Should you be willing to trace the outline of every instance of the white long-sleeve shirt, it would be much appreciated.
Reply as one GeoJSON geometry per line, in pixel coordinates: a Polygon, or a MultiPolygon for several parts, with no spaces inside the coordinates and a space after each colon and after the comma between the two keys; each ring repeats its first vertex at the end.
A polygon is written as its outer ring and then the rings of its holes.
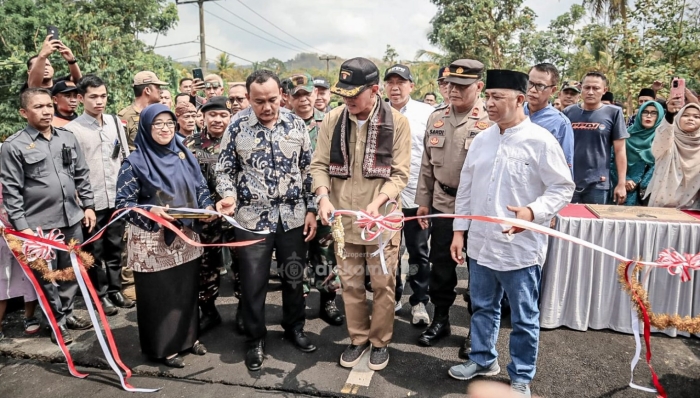
{"type": "MultiPolygon", "coordinates": [[[[528,119],[501,134],[498,125],[493,125],[475,137],[462,168],[455,209],[456,214],[507,217],[515,218],[515,214],[508,210],[506,206],[528,207],[532,210],[535,223],[547,226],[554,215],[570,202],[575,188],[564,154],[558,142],[548,131],[533,123],[528,119]]],[[[467,242],[467,255],[483,266],[499,271],[511,271],[535,265],[542,265],[546,255],[548,236],[527,230],[511,236],[503,233],[509,227],[493,223],[456,219],[454,223],[454,231],[469,231],[467,242]]]]}
{"type": "Polygon", "coordinates": [[[415,198],[420,171],[424,148],[424,140],[426,129],[426,124],[430,116],[435,110],[432,106],[409,98],[409,102],[399,111],[408,119],[411,132],[411,138],[412,142],[411,151],[411,161],[409,178],[406,188],[401,192],[402,208],[415,208],[419,206],[415,203],[415,198]]]}

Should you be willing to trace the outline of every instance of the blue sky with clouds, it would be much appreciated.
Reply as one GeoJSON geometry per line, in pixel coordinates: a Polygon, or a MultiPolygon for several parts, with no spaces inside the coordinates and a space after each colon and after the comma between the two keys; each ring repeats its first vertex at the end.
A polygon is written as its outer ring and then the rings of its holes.
{"type": "MultiPolygon", "coordinates": [[[[388,43],[396,49],[401,59],[413,59],[418,49],[437,50],[429,44],[426,36],[430,28],[430,21],[436,12],[436,7],[428,0],[355,0],[344,2],[329,0],[220,0],[205,2],[205,35],[207,44],[252,61],[260,61],[274,57],[286,61],[299,52],[324,52],[344,57],[365,56],[381,58],[388,43]],[[279,28],[274,27],[253,12],[260,14],[279,28]]],[[[165,36],[145,35],[141,37],[148,45],[162,46],[192,41],[188,44],[156,48],[157,53],[183,61],[195,61],[199,60],[198,27],[198,7],[194,4],[178,5],[180,20],[178,25],[165,36]]],[[[526,0],[525,5],[533,9],[538,16],[537,25],[544,29],[553,18],[567,11],[571,5],[582,0],[526,0]]],[[[220,51],[207,47],[207,59],[214,60],[220,51]]],[[[241,59],[232,59],[239,64],[249,63],[241,59]]]]}

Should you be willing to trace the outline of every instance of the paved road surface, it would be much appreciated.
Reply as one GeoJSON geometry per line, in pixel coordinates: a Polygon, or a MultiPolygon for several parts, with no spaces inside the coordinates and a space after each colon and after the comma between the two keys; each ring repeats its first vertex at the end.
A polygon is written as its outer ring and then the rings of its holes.
{"type": "MultiPolygon", "coordinates": [[[[379,372],[368,371],[363,363],[352,372],[337,365],[338,357],[349,342],[345,327],[330,327],[318,318],[318,292],[313,292],[307,300],[307,332],[319,348],[315,353],[307,354],[298,351],[282,338],[281,319],[281,293],[271,290],[267,303],[267,359],[261,372],[249,373],[244,364],[244,338],[232,331],[236,300],[231,294],[230,280],[225,275],[219,307],[224,319],[223,325],[200,338],[211,352],[203,357],[187,355],[185,369],[172,369],[149,361],[140,354],[135,310],[123,311],[110,319],[122,358],[136,373],[133,384],[138,387],[163,387],[162,391],[153,395],[166,397],[189,396],[294,396],[298,394],[321,397],[352,396],[385,397],[463,397],[468,383],[451,379],[447,374],[449,367],[458,363],[457,350],[468,330],[468,316],[465,304],[461,297],[466,269],[460,268],[460,294],[452,311],[453,335],[433,348],[421,348],[414,344],[421,330],[410,325],[410,308],[407,304],[397,317],[393,343],[390,349],[391,359],[388,368],[379,372]]],[[[580,332],[563,329],[542,331],[537,375],[532,387],[534,393],[546,397],[654,397],[628,388],[629,364],[634,346],[633,336],[607,331],[580,332]]],[[[12,313],[5,326],[6,340],[0,342],[0,397],[28,397],[47,396],[48,386],[60,396],[87,397],[119,397],[127,395],[117,390],[118,380],[107,368],[92,330],[75,333],[76,341],[70,346],[76,362],[94,375],[86,381],[72,378],[63,364],[51,363],[63,361],[59,349],[50,343],[47,332],[35,337],[22,337],[19,313],[12,313]]],[[[653,335],[653,363],[670,397],[700,397],[700,341],[696,338],[669,338],[664,335],[653,335]]],[[[498,347],[502,372],[495,380],[507,381],[509,323],[505,321],[499,337],[498,347]]],[[[649,385],[650,372],[642,361],[638,367],[635,380],[638,384],[649,385]]],[[[87,315],[84,308],[77,313],[87,315]]]]}

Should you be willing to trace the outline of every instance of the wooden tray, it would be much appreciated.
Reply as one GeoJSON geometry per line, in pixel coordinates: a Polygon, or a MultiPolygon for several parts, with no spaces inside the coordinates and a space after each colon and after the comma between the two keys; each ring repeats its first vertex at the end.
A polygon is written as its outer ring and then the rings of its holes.
{"type": "Polygon", "coordinates": [[[663,222],[672,222],[695,223],[700,222],[698,219],[681,211],[674,208],[644,207],[631,206],[601,205],[592,205],[585,205],[589,210],[599,218],[604,219],[631,220],[656,221],[663,222]]]}

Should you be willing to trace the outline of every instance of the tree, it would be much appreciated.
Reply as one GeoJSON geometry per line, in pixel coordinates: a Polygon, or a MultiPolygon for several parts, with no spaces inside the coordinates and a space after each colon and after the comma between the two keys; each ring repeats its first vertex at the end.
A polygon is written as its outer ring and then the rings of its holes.
{"type": "Polygon", "coordinates": [[[384,56],[383,56],[382,60],[390,66],[396,64],[396,60],[398,59],[398,54],[394,48],[391,45],[387,44],[387,45],[384,56]]]}
{"type": "MultiPolygon", "coordinates": [[[[178,76],[170,60],[155,54],[151,48],[137,38],[140,33],[155,33],[164,34],[176,24],[178,19],[176,5],[165,0],[81,0],[59,2],[46,0],[5,0],[0,3],[0,54],[0,100],[0,111],[5,117],[0,127],[0,137],[5,137],[17,131],[25,124],[18,113],[19,103],[18,99],[19,89],[26,80],[27,70],[24,61],[38,52],[45,37],[46,25],[50,23],[59,27],[61,40],[72,49],[84,74],[94,72],[106,81],[109,91],[108,113],[114,113],[133,100],[132,84],[133,74],[141,70],[150,70],[176,88],[178,76]]],[[[67,75],[67,64],[56,54],[51,58],[57,77],[67,75]]]]}
{"type": "Polygon", "coordinates": [[[531,49],[523,47],[529,44],[528,37],[535,33],[535,14],[529,7],[523,7],[523,0],[430,0],[439,8],[432,20],[433,28],[428,37],[430,43],[439,47],[445,52],[444,65],[459,58],[471,58],[479,60],[490,68],[510,68],[525,69],[530,59],[531,49]]]}

